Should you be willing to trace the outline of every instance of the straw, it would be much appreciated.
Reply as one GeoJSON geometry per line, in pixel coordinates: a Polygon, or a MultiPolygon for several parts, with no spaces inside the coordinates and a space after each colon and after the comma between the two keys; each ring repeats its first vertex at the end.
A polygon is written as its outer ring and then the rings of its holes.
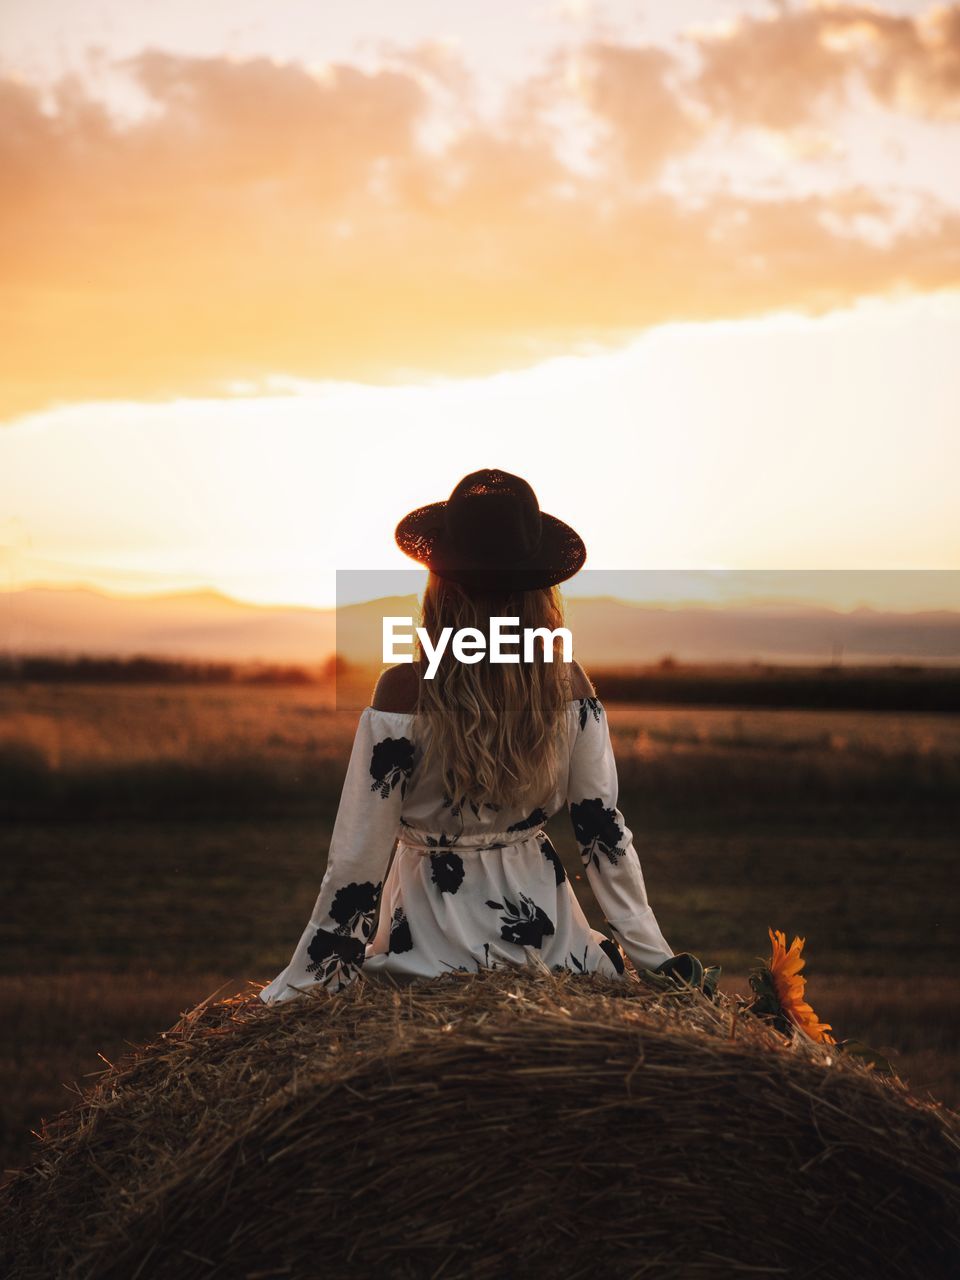
{"type": "Polygon", "coordinates": [[[0,1270],[6,1276],[231,1278],[367,1276],[423,1280],[502,1280],[506,1277],[791,1277],[945,1277],[960,1274],[960,1117],[938,1104],[914,1097],[904,1083],[797,1034],[790,1041],[721,991],[714,1002],[695,989],[653,987],[629,970],[625,979],[518,968],[451,974],[406,984],[364,975],[336,997],[314,994],[268,1009],[250,992],[203,1002],[157,1039],[103,1070],[71,1109],[44,1127],[40,1157],[0,1192],[0,1270]]]}

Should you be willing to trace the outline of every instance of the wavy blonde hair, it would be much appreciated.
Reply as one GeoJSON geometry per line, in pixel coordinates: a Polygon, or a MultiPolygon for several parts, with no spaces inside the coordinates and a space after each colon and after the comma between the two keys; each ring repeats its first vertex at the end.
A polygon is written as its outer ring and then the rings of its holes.
{"type": "MultiPolygon", "coordinates": [[[[420,679],[417,714],[424,726],[424,759],[436,760],[448,795],[456,803],[464,801],[500,806],[531,805],[547,798],[553,782],[566,703],[571,689],[569,668],[563,662],[559,639],[554,639],[552,663],[545,660],[543,641],[536,639],[533,662],[491,663],[487,655],[475,665],[457,661],[448,645],[433,680],[420,679]]],[[[422,599],[419,622],[435,645],[443,627],[474,627],[488,637],[491,616],[519,618],[519,629],[542,627],[552,631],[563,625],[563,606],[558,587],[513,592],[474,594],[431,573],[422,599]]],[[[506,651],[524,653],[521,646],[506,651]]],[[[424,661],[418,645],[417,661],[424,661]]]]}

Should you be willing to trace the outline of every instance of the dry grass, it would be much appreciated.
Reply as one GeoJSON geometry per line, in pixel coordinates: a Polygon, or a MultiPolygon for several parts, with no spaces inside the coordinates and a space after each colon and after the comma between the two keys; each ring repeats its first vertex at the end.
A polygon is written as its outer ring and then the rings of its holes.
{"type": "Polygon", "coordinates": [[[957,797],[960,793],[960,717],[919,713],[844,711],[688,708],[612,704],[608,713],[622,788],[654,796],[662,792],[674,800],[685,792],[699,796],[699,804],[713,804],[747,813],[761,807],[817,803],[839,807],[868,803],[883,808],[930,804],[957,812],[957,797]]]}
{"type": "MultiPolygon", "coordinates": [[[[5,776],[4,807],[11,817],[82,817],[99,814],[283,812],[338,796],[358,711],[332,709],[329,686],[261,688],[25,684],[0,686],[0,776],[5,776]]],[[[759,804],[806,806],[812,797],[830,804],[927,805],[956,814],[960,782],[960,717],[917,713],[634,706],[611,704],[609,710],[623,789],[636,791],[667,811],[685,805],[688,796],[736,813],[749,813],[759,804]]]]}
{"type": "Polygon", "coordinates": [[[199,1006],[139,1054],[106,1070],[98,1086],[46,1133],[44,1157],[3,1192],[8,1276],[231,1277],[378,1274],[401,1278],[495,1280],[508,1276],[732,1277],[740,1274],[936,1279],[952,1275],[960,1253],[960,1116],[914,1098],[904,1087],[803,1038],[788,1042],[721,994],[716,1006],[696,992],[563,974],[503,969],[403,985],[367,979],[335,999],[311,998],[268,1010],[251,993],[199,1006]]]}
{"type": "MultiPolygon", "coordinates": [[[[223,983],[223,978],[212,974],[158,975],[149,971],[132,974],[93,972],[7,977],[0,986],[0,1131],[0,1185],[20,1167],[32,1162],[39,1154],[37,1135],[43,1124],[76,1101],[77,1094],[103,1069],[104,1061],[113,1061],[155,1037],[158,1028],[166,1027],[223,983]]],[[[223,994],[245,988],[245,982],[226,983],[223,994]]]]}
{"type": "MultiPolygon", "coordinates": [[[[40,1157],[42,1149],[37,1136],[44,1124],[76,1100],[77,1093],[110,1062],[154,1038],[158,1027],[165,1027],[215,989],[225,994],[243,991],[250,980],[211,973],[160,974],[153,971],[117,973],[91,972],[7,977],[0,988],[0,1026],[4,1028],[0,1056],[0,1149],[6,1169],[0,1171],[0,1183],[40,1157]]],[[[887,1056],[916,1097],[958,1108],[960,1099],[960,978],[950,976],[878,979],[848,978],[828,973],[811,979],[807,991],[818,1014],[834,1026],[836,1038],[860,1039],[887,1056]]],[[[751,994],[746,977],[723,974],[720,989],[730,996],[751,994]]]]}
{"type": "MultiPolygon", "coordinates": [[[[820,972],[808,978],[806,995],[820,1018],[833,1025],[835,1039],[859,1039],[886,1056],[917,1098],[945,1104],[955,1110],[960,1108],[960,977],[923,975],[891,977],[851,976],[820,972]]],[[[751,996],[746,976],[725,975],[720,986],[729,995],[751,996]]]]}
{"type": "Polygon", "coordinates": [[[316,802],[316,798],[338,795],[357,717],[331,710],[328,687],[291,688],[24,685],[0,687],[0,813],[15,819],[79,819],[123,815],[185,816],[263,813],[285,814],[316,802]]]}
{"type": "Polygon", "coordinates": [[[65,770],[125,762],[141,763],[169,760],[198,764],[247,757],[258,751],[274,757],[330,750],[338,756],[349,747],[356,716],[332,711],[329,686],[274,688],[217,686],[77,685],[27,683],[0,686],[0,721],[3,725],[2,741],[36,753],[51,769],[65,770]]]}

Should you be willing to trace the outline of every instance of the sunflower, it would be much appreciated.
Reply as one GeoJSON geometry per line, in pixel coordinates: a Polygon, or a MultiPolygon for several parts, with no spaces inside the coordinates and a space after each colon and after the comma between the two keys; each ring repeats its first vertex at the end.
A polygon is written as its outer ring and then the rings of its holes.
{"type": "Polygon", "coordinates": [[[771,957],[761,969],[753,972],[750,980],[757,997],[751,1009],[758,1014],[769,1014],[779,1029],[789,1034],[791,1026],[799,1027],[812,1041],[828,1044],[836,1044],[835,1039],[827,1033],[832,1029],[831,1024],[821,1023],[811,1007],[803,998],[806,979],[799,974],[806,961],[801,954],[805,939],[795,936],[788,950],[784,932],[767,928],[772,945],[771,957]]]}

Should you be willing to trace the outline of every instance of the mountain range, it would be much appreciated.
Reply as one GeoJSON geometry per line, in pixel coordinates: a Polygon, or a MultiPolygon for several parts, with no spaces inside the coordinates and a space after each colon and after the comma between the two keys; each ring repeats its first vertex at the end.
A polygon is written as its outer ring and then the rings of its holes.
{"type": "MultiPolygon", "coordinates": [[[[0,640],[5,654],[149,656],[241,662],[256,660],[314,665],[337,651],[349,661],[379,664],[381,657],[381,619],[385,614],[416,617],[416,600],[411,596],[328,609],[299,606],[266,606],[242,602],[212,590],[120,597],[89,587],[33,587],[7,591],[0,601],[0,640]]],[[[681,662],[906,662],[948,664],[960,662],[960,611],[899,612],[862,607],[849,611],[784,602],[748,601],[736,605],[672,606],[633,603],[605,597],[567,599],[567,624],[573,634],[575,655],[587,666],[626,666],[658,661],[668,655],[681,662]]]]}

